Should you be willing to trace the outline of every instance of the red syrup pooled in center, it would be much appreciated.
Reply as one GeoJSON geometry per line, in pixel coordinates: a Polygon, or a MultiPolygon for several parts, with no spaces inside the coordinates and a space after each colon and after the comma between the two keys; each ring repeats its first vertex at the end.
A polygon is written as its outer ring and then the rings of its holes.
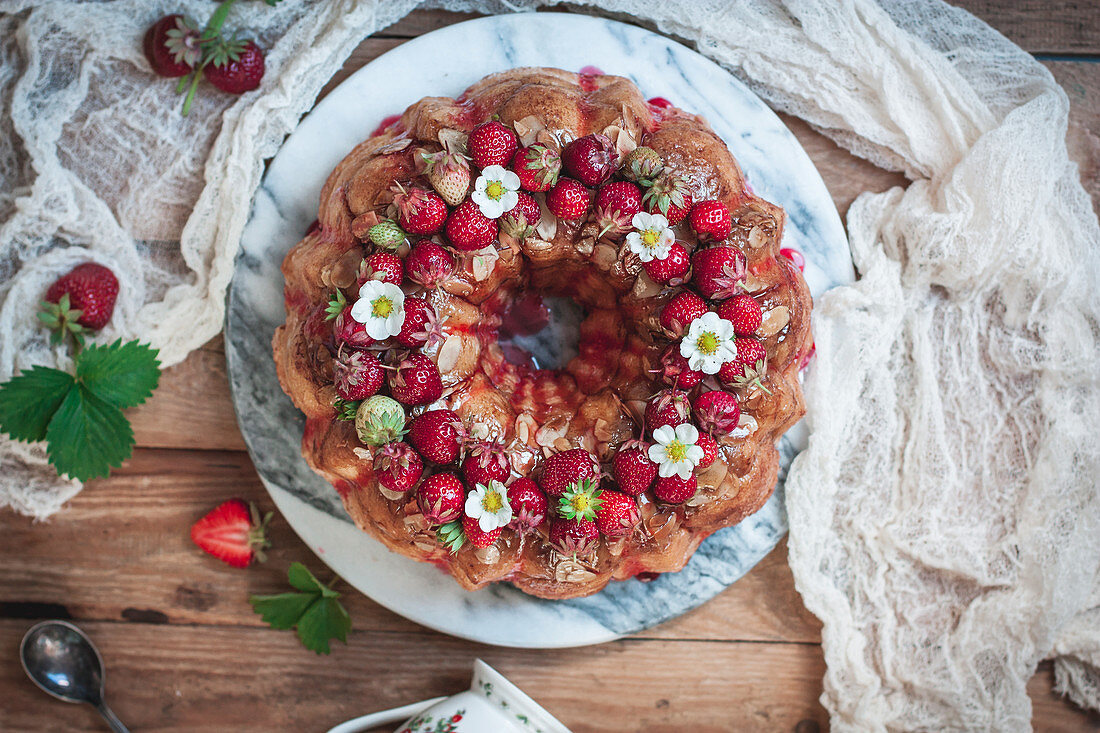
{"type": "Polygon", "coordinates": [[[401,118],[400,114],[388,115],[383,119],[371,134],[370,137],[376,137],[383,134],[401,118]]]}
{"type": "Polygon", "coordinates": [[[499,332],[500,346],[505,359],[514,365],[534,368],[533,354],[517,345],[507,341],[513,337],[531,335],[539,332],[550,323],[550,312],[539,293],[529,292],[516,299],[503,314],[499,332]]]}

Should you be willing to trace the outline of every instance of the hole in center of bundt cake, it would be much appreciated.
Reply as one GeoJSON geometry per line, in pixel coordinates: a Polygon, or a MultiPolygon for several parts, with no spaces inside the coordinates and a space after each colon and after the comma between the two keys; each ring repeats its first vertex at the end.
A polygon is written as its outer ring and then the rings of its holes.
{"type": "Polygon", "coordinates": [[[584,309],[571,298],[543,295],[530,291],[517,299],[503,316],[499,334],[499,343],[506,359],[513,364],[531,366],[541,369],[561,369],[579,354],[578,343],[580,325],[585,316],[584,309]]]}

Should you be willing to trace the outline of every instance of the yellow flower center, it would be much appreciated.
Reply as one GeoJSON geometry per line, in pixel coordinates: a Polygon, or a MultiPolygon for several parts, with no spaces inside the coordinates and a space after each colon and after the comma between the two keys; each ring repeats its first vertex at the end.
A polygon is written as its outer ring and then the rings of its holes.
{"type": "Polygon", "coordinates": [[[489,491],[484,495],[482,502],[483,509],[488,512],[495,514],[502,508],[503,504],[500,494],[496,491],[489,491]]]}
{"type": "Polygon", "coordinates": [[[714,332],[707,331],[701,334],[696,341],[696,348],[703,353],[709,355],[716,353],[719,343],[717,336],[714,332]]]}
{"type": "Polygon", "coordinates": [[[486,194],[494,200],[499,200],[507,191],[500,181],[491,181],[486,188],[486,194]]]}
{"type": "Polygon", "coordinates": [[[687,455],[687,446],[682,442],[677,439],[668,443],[665,447],[667,456],[674,462],[679,462],[685,460],[687,455]]]}
{"type": "Polygon", "coordinates": [[[573,497],[571,504],[574,510],[578,513],[584,513],[589,508],[590,504],[589,496],[586,494],[578,494],[573,497]]]}
{"type": "Polygon", "coordinates": [[[372,310],[372,316],[380,318],[385,318],[391,315],[394,309],[392,300],[386,296],[380,296],[371,302],[372,310]]]}
{"type": "Polygon", "coordinates": [[[652,249],[658,244],[661,234],[659,231],[652,229],[647,229],[642,232],[642,240],[646,247],[652,249]]]}

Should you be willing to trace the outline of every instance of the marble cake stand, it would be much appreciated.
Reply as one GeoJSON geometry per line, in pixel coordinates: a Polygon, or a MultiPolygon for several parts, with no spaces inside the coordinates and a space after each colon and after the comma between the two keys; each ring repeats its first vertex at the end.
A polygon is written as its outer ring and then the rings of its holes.
{"type": "Polygon", "coordinates": [[[305,117],[272,161],[258,192],[242,240],[228,299],[226,350],[235,410],[254,463],[275,504],[303,540],[339,575],[381,605],[425,626],[463,638],[498,645],[547,648],[601,643],[660,623],[696,607],[718,594],[772,550],[786,530],[781,478],[805,437],[798,426],[781,441],[783,456],[780,486],[764,508],[738,525],[706,539],[683,572],[663,575],[651,582],[620,581],[590,598],[552,602],[530,597],[503,583],[469,594],[435,568],[391,553],[350,523],[333,488],[310,470],[298,452],[304,420],[278,386],[270,350],[272,331],[284,321],[282,258],[316,216],[320,188],[333,167],[385,117],[428,95],[456,95],[486,74],[521,66],[553,66],[577,71],[588,64],[635,81],[646,96],[663,96],[682,108],[704,115],[734,153],[756,193],[786,208],[789,218],[783,244],[803,251],[808,263],[805,274],[814,295],[854,278],[847,243],[836,209],[816,169],[793,135],[747,87],[716,64],[668,38],[627,24],[573,14],[529,13],[478,19],[450,26],[409,41],[366,65],[337,87],[305,117]]]}

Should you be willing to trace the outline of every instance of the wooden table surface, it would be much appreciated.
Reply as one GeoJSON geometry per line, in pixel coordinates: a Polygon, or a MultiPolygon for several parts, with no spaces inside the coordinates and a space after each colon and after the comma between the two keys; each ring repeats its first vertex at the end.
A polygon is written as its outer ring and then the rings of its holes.
{"type": "MultiPolygon", "coordinates": [[[[829,724],[819,700],[824,670],[818,621],[803,607],[788,566],[785,542],[728,591],[693,612],[632,637],[595,647],[554,651],[500,649],[458,640],[417,626],[343,586],[354,627],[346,646],[337,643],[328,658],[304,650],[292,633],[267,629],[248,606],[248,594],[283,591],[288,563],[301,559],[324,580],[332,576],[278,516],[273,524],[274,548],[266,565],[236,571],[202,554],[188,539],[190,523],[221,501],[235,495],[272,507],[245,452],[230,403],[221,340],[215,339],[165,375],[153,400],[131,413],[139,446],[130,460],[108,480],[94,482],[49,522],[37,523],[5,511],[0,517],[0,695],[0,731],[104,730],[90,708],[55,702],[32,686],[15,660],[20,637],[33,622],[48,618],[74,619],[93,636],[108,664],[108,696],[118,715],[136,730],[317,731],[364,713],[464,689],[475,657],[483,658],[521,686],[575,731],[819,731],[829,724]]],[[[1073,105],[1069,142],[1096,202],[1100,142],[1086,131],[1100,129],[1100,7],[1090,3],[1050,3],[1040,0],[968,0],[960,3],[1039,57],[1065,87],[1073,105]]],[[[850,156],[797,120],[785,119],[819,167],[842,215],[858,192],[905,184],[905,180],[850,156]]],[[[1052,693],[1052,667],[1044,662],[1029,685],[1037,731],[1100,731],[1100,716],[1086,714],[1052,693]]],[[[363,42],[333,84],[374,57],[422,33],[470,16],[421,10],[363,42]]]]}

